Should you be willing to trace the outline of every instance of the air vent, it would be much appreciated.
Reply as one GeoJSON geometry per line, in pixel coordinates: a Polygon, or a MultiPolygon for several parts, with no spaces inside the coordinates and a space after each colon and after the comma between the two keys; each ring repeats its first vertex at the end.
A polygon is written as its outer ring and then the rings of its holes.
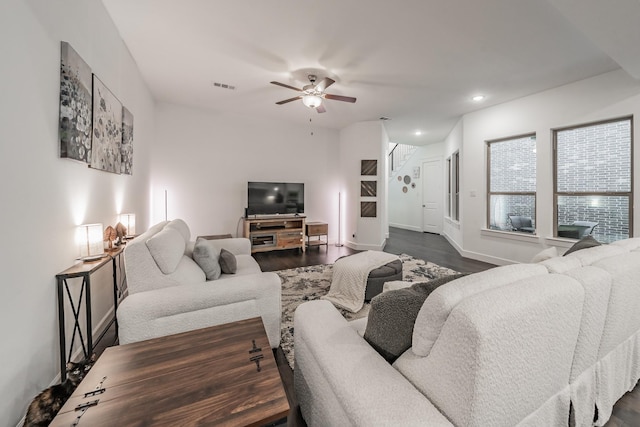
{"type": "Polygon", "coordinates": [[[213,82],[213,86],[216,87],[222,88],[224,89],[235,90],[236,88],[235,86],[227,84],[215,82],[213,82]]]}
{"type": "Polygon", "coordinates": [[[378,119],[384,121],[390,120],[390,118],[383,116],[378,119]]]}

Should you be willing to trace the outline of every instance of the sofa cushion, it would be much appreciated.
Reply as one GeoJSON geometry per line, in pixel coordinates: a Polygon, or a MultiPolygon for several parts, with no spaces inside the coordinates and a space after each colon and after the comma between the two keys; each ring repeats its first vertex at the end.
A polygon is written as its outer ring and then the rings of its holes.
{"type": "Polygon", "coordinates": [[[425,300],[433,290],[444,284],[463,276],[465,274],[460,274],[442,277],[426,282],[415,283],[407,288],[388,291],[378,295],[371,300],[371,305],[364,337],[378,353],[382,355],[388,362],[392,363],[404,352],[411,347],[414,324],[419,311],[425,300]]]}
{"type": "Polygon", "coordinates": [[[215,280],[219,278],[222,271],[219,262],[220,250],[208,240],[204,239],[197,239],[193,252],[193,257],[196,262],[205,273],[207,280],[215,280]]]}
{"type": "Polygon", "coordinates": [[[558,256],[558,252],[556,247],[553,246],[548,248],[541,251],[533,257],[531,261],[532,263],[536,263],[544,261],[558,256]]]}
{"type": "Polygon", "coordinates": [[[146,241],[146,245],[152,257],[163,274],[169,274],[174,272],[185,251],[185,241],[182,235],[177,230],[165,227],[163,230],[154,235],[146,241]]]}
{"type": "Polygon", "coordinates": [[[191,237],[190,230],[187,224],[181,219],[175,219],[168,223],[165,228],[174,229],[180,233],[184,239],[185,243],[189,242],[191,237]]]}
{"type": "Polygon", "coordinates": [[[235,255],[223,248],[220,252],[219,262],[222,272],[226,274],[235,274],[237,270],[237,263],[235,255]]]}
{"type": "Polygon", "coordinates": [[[206,278],[205,274],[196,262],[190,257],[183,255],[175,271],[167,277],[181,284],[187,284],[204,282],[206,278]]]}
{"type": "Polygon", "coordinates": [[[563,256],[566,256],[572,253],[580,250],[598,246],[602,244],[596,240],[593,236],[587,235],[578,241],[573,245],[565,252],[563,256]]]}
{"type": "Polygon", "coordinates": [[[539,264],[517,264],[494,268],[468,276],[462,277],[446,286],[437,289],[431,293],[419,311],[413,331],[412,352],[419,356],[427,356],[438,337],[446,320],[455,306],[467,298],[481,292],[517,281],[529,277],[548,274],[547,268],[539,264]]]}

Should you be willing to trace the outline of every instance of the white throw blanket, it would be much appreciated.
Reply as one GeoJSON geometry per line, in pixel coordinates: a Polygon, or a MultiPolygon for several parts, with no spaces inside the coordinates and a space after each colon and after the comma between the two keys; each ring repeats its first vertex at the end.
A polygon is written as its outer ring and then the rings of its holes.
{"type": "Polygon", "coordinates": [[[373,270],[400,258],[396,255],[378,251],[366,251],[339,259],[334,263],[332,282],[328,294],[322,297],[337,306],[354,313],[359,311],[363,307],[367,281],[369,273],[373,270]]]}

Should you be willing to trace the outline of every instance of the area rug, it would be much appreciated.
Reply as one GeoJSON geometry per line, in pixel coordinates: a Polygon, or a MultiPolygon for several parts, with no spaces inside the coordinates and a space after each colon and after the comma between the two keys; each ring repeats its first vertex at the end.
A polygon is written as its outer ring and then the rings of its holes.
{"type": "MultiPolygon", "coordinates": [[[[282,283],[281,346],[291,368],[294,369],[294,313],[297,307],[304,302],[319,299],[328,292],[331,282],[333,265],[324,264],[277,271],[282,283]]],[[[403,263],[403,280],[410,282],[422,282],[457,273],[453,270],[404,254],[398,255],[403,263]]],[[[358,313],[351,313],[345,310],[338,309],[346,319],[351,320],[367,316],[370,306],[368,302],[358,313]]]]}

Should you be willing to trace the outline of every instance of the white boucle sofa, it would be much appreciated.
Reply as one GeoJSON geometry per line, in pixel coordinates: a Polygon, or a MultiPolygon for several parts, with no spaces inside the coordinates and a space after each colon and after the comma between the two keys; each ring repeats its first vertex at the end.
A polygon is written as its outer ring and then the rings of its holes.
{"type": "Polygon", "coordinates": [[[328,301],[313,301],[300,305],[295,314],[295,360],[294,383],[303,416],[309,426],[533,426],[602,425],[610,418],[613,405],[626,392],[633,389],[640,376],[640,237],[575,252],[565,257],[556,257],[537,264],[523,264],[499,267],[452,281],[435,290],[423,304],[415,323],[411,348],[390,366],[362,337],[367,318],[348,323],[328,301]]]}
{"type": "Polygon", "coordinates": [[[263,273],[251,255],[249,239],[233,238],[210,241],[214,245],[232,252],[236,256],[237,268],[236,274],[222,274],[219,279],[207,282],[205,274],[192,257],[194,242],[190,241],[189,226],[179,219],[152,226],[148,231],[127,243],[124,253],[128,295],[119,306],[117,312],[120,344],[124,344],[210,326],[261,316],[272,349],[280,345],[281,281],[275,273],[263,273]],[[171,271],[167,271],[173,264],[166,260],[177,256],[177,266],[171,271]],[[155,247],[148,242],[155,236],[160,236],[154,239],[155,247]],[[169,238],[161,238],[170,233],[169,238]]]}

